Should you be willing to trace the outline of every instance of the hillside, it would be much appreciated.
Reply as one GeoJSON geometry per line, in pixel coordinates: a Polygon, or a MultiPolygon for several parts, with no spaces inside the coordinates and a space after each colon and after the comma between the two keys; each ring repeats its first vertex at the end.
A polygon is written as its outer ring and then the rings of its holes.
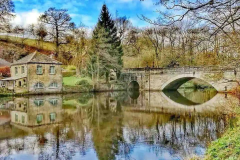
{"type": "Polygon", "coordinates": [[[43,54],[44,54],[48,55],[52,53],[52,51],[41,49],[38,48],[30,43],[28,45],[27,40],[24,45],[23,47],[19,41],[11,41],[9,40],[7,41],[1,37],[0,40],[0,58],[7,60],[7,61],[12,63],[14,59],[17,60],[26,55],[35,51],[37,51],[43,54]]]}

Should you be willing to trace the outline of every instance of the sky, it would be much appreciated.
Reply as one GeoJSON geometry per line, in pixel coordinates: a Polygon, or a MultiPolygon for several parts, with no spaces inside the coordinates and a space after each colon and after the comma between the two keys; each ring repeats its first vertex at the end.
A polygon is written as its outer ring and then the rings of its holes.
{"type": "Polygon", "coordinates": [[[72,18],[72,21],[76,23],[76,25],[82,23],[88,27],[93,28],[97,22],[100,12],[102,6],[105,2],[108,7],[112,16],[112,17],[116,17],[116,13],[118,13],[118,16],[126,16],[131,21],[134,26],[141,27],[145,27],[150,25],[137,17],[143,14],[152,19],[156,19],[158,14],[155,10],[160,6],[155,6],[154,3],[157,0],[147,0],[143,1],[137,0],[13,0],[15,6],[15,10],[16,18],[11,22],[15,25],[19,25],[25,27],[31,24],[37,23],[38,16],[49,8],[54,7],[58,9],[67,9],[69,14],[72,18]]]}

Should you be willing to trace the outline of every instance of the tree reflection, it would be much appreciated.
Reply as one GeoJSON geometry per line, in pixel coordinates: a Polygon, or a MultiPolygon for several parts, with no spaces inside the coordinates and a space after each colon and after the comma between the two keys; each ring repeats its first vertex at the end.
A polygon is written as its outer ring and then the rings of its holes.
{"type": "Polygon", "coordinates": [[[91,120],[92,135],[92,139],[94,144],[94,147],[100,160],[111,160],[115,159],[115,155],[119,155],[119,144],[122,142],[123,138],[123,125],[122,123],[123,115],[121,111],[121,103],[108,95],[106,95],[106,100],[102,97],[98,96],[94,96],[93,104],[91,108],[89,108],[89,114],[88,114],[91,120]]]}
{"type": "MultiPolygon", "coordinates": [[[[154,111],[143,105],[148,104],[142,94],[135,99],[126,92],[113,92],[111,93],[92,94],[86,95],[68,95],[63,97],[63,103],[61,101],[62,97],[58,97],[58,106],[52,106],[47,97],[35,97],[15,99],[11,104],[15,104],[19,103],[24,104],[26,99],[26,110],[21,110],[24,107],[14,108],[10,111],[12,115],[19,114],[19,117],[25,116],[27,121],[17,123],[13,117],[11,124],[0,126],[1,131],[0,136],[0,154],[6,157],[10,155],[26,152],[33,155],[38,155],[38,159],[44,160],[51,159],[76,159],[76,155],[82,157],[91,154],[89,150],[94,150],[96,154],[96,158],[102,160],[129,159],[135,158],[134,153],[140,146],[147,148],[149,152],[154,153],[158,158],[167,153],[174,157],[181,159],[193,153],[199,148],[206,148],[207,144],[222,135],[229,123],[234,125],[232,118],[226,115],[207,113],[201,113],[186,111],[179,112],[179,110],[171,109],[169,113],[162,110],[154,111]],[[34,100],[43,99],[45,103],[41,106],[35,106],[34,100]],[[43,120],[40,124],[36,123],[36,116],[43,113],[43,120]],[[55,121],[49,121],[49,113],[56,113],[56,117],[55,121]],[[61,107],[65,105],[75,107],[61,107]]],[[[18,107],[24,105],[14,105],[18,107]]]]}

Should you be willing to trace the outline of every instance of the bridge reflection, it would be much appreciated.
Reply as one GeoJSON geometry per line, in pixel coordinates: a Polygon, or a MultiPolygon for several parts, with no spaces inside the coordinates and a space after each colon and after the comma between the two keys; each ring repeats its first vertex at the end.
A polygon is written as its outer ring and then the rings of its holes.
{"type": "MultiPolygon", "coordinates": [[[[15,158],[19,158],[22,154],[27,155],[29,159],[36,157],[40,159],[55,159],[59,158],[68,159],[121,159],[141,159],[138,153],[144,149],[145,155],[154,159],[172,159],[175,157],[180,157],[180,159],[192,154],[197,154],[202,155],[208,143],[220,136],[228,125],[230,118],[224,114],[227,109],[220,110],[216,104],[217,101],[226,106],[229,101],[238,103],[237,98],[230,96],[224,99],[224,95],[218,94],[211,99],[207,96],[201,102],[189,93],[178,93],[178,96],[186,96],[184,102],[189,102],[193,103],[189,105],[180,104],[175,101],[167,94],[156,92],[145,92],[141,93],[137,92],[128,93],[124,92],[111,92],[113,93],[91,94],[55,95],[50,96],[16,97],[0,101],[0,120],[5,118],[9,122],[0,123],[0,158],[12,157],[13,153],[15,158]]],[[[198,93],[198,97],[202,94],[204,93],[198,93]]]]}

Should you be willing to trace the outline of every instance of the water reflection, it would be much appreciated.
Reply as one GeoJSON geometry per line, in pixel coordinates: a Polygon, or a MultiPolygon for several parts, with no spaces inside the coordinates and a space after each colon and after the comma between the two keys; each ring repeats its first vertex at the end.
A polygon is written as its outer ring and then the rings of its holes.
{"type": "Polygon", "coordinates": [[[217,91],[213,89],[207,90],[188,89],[187,89],[180,89],[176,91],[164,91],[163,93],[172,100],[176,102],[181,104],[190,106],[193,105],[197,105],[202,104],[212,99],[213,97],[217,95],[217,91]]]}
{"type": "MultiPolygon", "coordinates": [[[[138,93],[114,92],[112,93],[63,95],[43,96],[19,97],[4,99],[0,99],[0,158],[25,159],[97,159],[101,160],[128,159],[183,159],[191,154],[203,155],[206,147],[208,143],[218,138],[224,131],[228,123],[229,118],[221,111],[215,112],[218,107],[216,101],[226,105],[229,101],[238,101],[235,97],[230,96],[226,99],[222,96],[216,95],[214,101],[203,98],[209,106],[214,108],[197,109],[181,108],[183,104],[175,105],[176,102],[169,98],[169,94],[164,96],[163,93],[154,92],[138,93]]],[[[200,107],[202,100],[199,100],[190,94],[185,93],[188,100],[200,107]]],[[[203,93],[198,93],[198,97],[201,95],[208,96],[203,93]]]]}

